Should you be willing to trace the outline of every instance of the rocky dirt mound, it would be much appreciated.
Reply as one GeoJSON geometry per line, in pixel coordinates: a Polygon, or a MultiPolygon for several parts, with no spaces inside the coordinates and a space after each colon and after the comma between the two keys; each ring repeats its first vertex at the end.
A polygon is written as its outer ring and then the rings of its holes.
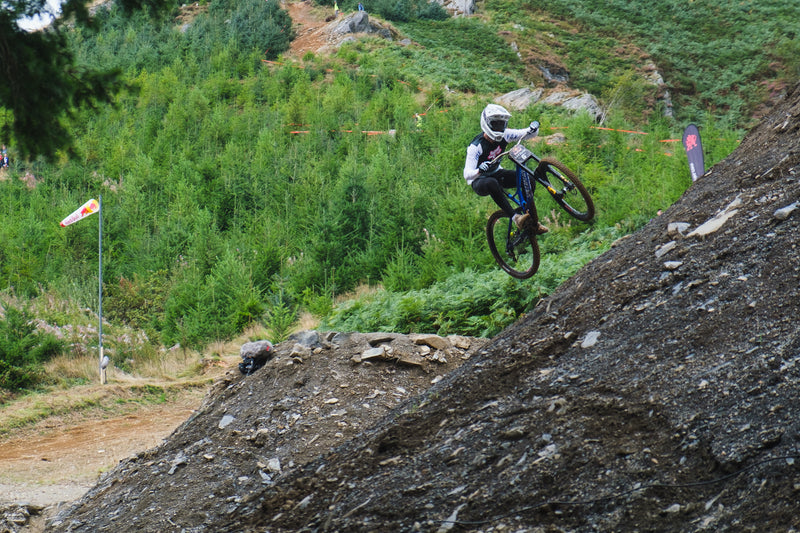
{"type": "MultiPolygon", "coordinates": [[[[446,364],[427,361],[424,366],[338,361],[324,344],[298,361],[286,351],[252,376],[231,376],[208,397],[207,405],[160,447],[124,462],[50,527],[56,531],[482,531],[793,531],[800,528],[800,433],[800,332],[800,249],[800,85],[744,140],[735,153],[700,178],[671,209],[590,263],[531,312],[445,375],[461,356],[445,353],[446,364]]],[[[329,339],[354,355],[384,341],[356,335],[329,339]]]]}
{"type": "MultiPolygon", "coordinates": [[[[274,484],[283,475],[346,442],[387,415],[397,406],[411,403],[415,397],[471,357],[487,340],[457,336],[403,335],[388,333],[348,334],[305,332],[273,348],[274,357],[250,376],[233,369],[211,389],[204,405],[162,445],[127,459],[90,491],[69,515],[57,517],[51,525],[53,530],[118,531],[179,531],[189,524],[213,531],[220,514],[235,513],[241,501],[274,484]],[[104,515],[97,521],[81,517],[86,513],[104,515]]],[[[10,509],[16,517],[20,509],[10,509]]]]}

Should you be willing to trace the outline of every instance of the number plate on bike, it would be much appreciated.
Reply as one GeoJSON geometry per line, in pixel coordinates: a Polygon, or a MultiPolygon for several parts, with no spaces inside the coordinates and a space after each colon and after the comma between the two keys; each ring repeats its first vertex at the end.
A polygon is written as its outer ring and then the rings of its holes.
{"type": "Polygon", "coordinates": [[[521,144],[516,145],[509,151],[508,156],[515,162],[521,164],[525,164],[527,160],[533,157],[533,153],[521,144]]]}

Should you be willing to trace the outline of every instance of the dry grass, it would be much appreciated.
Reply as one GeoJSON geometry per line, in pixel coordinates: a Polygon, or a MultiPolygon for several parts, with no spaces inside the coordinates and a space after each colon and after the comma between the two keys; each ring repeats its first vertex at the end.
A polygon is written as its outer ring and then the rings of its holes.
{"type": "MultiPolygon", "coordinates": [[[[113,354],[107,353],[113,359],[107,370],[108,382],[130,382],[150,379],[167,380],[175,380],[198,375],[202,372],[199,354],[194,351],[177,348],[158,352],[151,354],[146,353],[134,359],[128,359],[124,361],[115,361],[113,354]]],[[[45,374],[54,378],[57,382],[68,381],[99,382],[99,354],[84,352],[77,355],[72,354],[55,357],[44,365],[45,374]]]]}
{"type": "Polygon", "coordinates": [[[215,364],[202,364],[196,352],[188,352],[186,360],[181,350],[172,350],[159,353],[160,357],[143,359],[134,363],[134,369],[129,374],[111,365],[107,370],[107,384],[99,385],[99,359],[98,355],[62,356],[54,358],[45,365],[46,374],[55,378],[55,384],[45,390],[7,398],[0,406],[0,436],[44,421],[48,425],[58,425],[71,418],[101,418],[123,414],[136,410],[142,404],[170,402],[187,394],[195,396],[233,366],[232,359],[220,360],[215,364]]]}
{"type": "Polygon", "coordinates": [[[319,319],[310,313],[304,311],[300,316],[298,320],[297,324],[293,331],[296,332],[316,329],[319,325],[319,319]]]}
{"type": "MultiPolygon", "coordinates": [[[[178,347],[172,349],[138,353],[135,358],[119,361],[110,350],[105,352],[113,360],[106,372],[109,384],[117,383],[134,384],[151,380],[170,381],[177,381],[208,374],[210,367],[231,367],[238,363],[241,345],[247,342],[270,338],[268,330],[262,325],[253,325],[236,338],[229,341],[217,341],[210,344],[203,353],[178,347]],[[224,364],[211,364],[216,361],[224,364]]],[[[99,354],[95,351],[81,350],[53,358],[44,365],[44,372],[58,383],[80,382],[85,383],[99,383],[99,354]]],[[[319,320],[309,313],[304,313],[293,328],[294,332],[317,328],[319,320]]]]}
{"type": "Polygon", "coordinates": [[[229,355],[206,365],[197,352],[175,349],[157,352],[157,356],[144,356],[127,364],[131,372],[126,372],[112,365],[107,368],[107,384],[99,385],[99,355],[88,353],[58,356],[44,364],[44,372],[55,380],[46,390],[8,397],[0,405],[0,437],[28,430],[43,424],[48,427],[55,427],[76,419],[103,418],[125,414],[137,410],[143,405],[176,401],[176,398],[201,396],[209,385],[238,362],[229,355]]]}
{"type": "MultiPolygon", "coordinates": [[[[52,379],[45,390],[20,395],[10,394],[0,398],[0,437],[27,431],[36,431],[39,426],[55,427],[73,420],[114,416],[130,412],[145,404],[175,401],[187,395],[194,397],[224,373],[233,369],[241,361],[239,356],[241,345],[247,342],[270,338],[269,331],[262,325],[253,325],[234,340],[213,342],[202,353],[177,347],[170,349],[158,349],[149,344],[129,344],[108,342],[105,353],[113,360],[107,371],[107,384],[100,386],[99,365],[99,352],[86,341],[94,337],[74,335],[68,339],[71,346],[70,352],[56,357],[43,364],[43,372],[52,379]],[[115,350],[125,350],[126,356],[115,350]]],[[[55,309],[67,314],[82,314],[75,305],[49,294],[36,301],[40,306],[51,311],[55,309]]],[[[318,328],[319,319],[305,312],[293,327],[293,332],[318,328]]],[[[365,286],[356,290],[357,295],[376,290],[365,286]]]]}
{"type": "Polygon", "coordinates": [[[363,284],[358,286],[352,291],[339,295],[334,298],[334,303],[339,304],[347,301],[360,299],[368,295],[374,294],[384,289],[381,285],[369,285],[363,284]]]}
{"type": "Polygon", "coordinates": [[[0,439],[13,435],[16,438],[26,431],[35,431],[36,427],[51,428],[91,419],[102,419],[125,415],[138,410],[143,406],[183,401],[187,398],[195,398],[195,404],[201,398],[212,381],[209,376],[197,379],[175,382],[163,382],[155,380],[141,380],[128,383],[110,383],[106,385],[93,384],[50,390],[44,393],[31,393],[17,398],[4,404],[0,410],[0,439]]]}
{"type": "Polygon", "coordinates": [[[99,357],[87,354],[75,357],[67,356],[58,356],[44,364],[45,373],[49,376],[53,376],[57,380],[83,380],[90,381],[97,380],[99,375],[99,357]]]}

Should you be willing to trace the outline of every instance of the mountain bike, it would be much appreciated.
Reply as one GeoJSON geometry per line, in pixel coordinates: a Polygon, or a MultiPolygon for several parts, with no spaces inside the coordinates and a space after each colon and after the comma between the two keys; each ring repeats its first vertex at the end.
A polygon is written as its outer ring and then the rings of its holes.
{"type": "Polygon", "coordinates": [[[593,202],[586,188],[574,173],[558,160],[547,157],[541,158],[522,145],[519,140],[512,148],[496,157],[491,163],[497,162],[506,155],[515,163],[517,179],[516,189],[513,193],[505,192],[517,213],[529,213],[530,217],[528,223],[521,230],[503,210],[493,212],[488,221],[486,231],[490,250],[494,258],[502,269],[513,277],[519,279],[528,279],[539,269],[540,253],[537,238],[538,218],[533,196],[536,183],[541,184],[564,211],[579,221],[588,222],[594,217],[595,211],[593,202]],[[531,169],[531,161],[536,163],[535,169],[531,169]]]}

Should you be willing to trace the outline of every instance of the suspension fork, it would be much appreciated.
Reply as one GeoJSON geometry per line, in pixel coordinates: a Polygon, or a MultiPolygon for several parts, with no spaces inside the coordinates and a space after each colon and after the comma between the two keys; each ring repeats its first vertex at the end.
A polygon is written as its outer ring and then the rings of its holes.
{"type": "MultiPolygon", "coordinates": [[[[524,202],[523,208],[526,208],[536,224],[539,220],[534,199],[535,186],[537,181],[546,186],[546,180],[540,180],[537,176],[536,172],[541,172],[541,167],[537,166],[536,170],[532,171],[524,165],[517,164],[517,172],[518,190],[524,202]],[[526,173],[528,176],[528,182],[530,186],[530,191],[525,191],[525,183],[523,178],[526,173]]],[[[552,187],[547,187],[549,191],[552,187]]]]}
{"type": "Polygon", "coordinates": [[[564,186],[561,190],[557,190],[550,184],[549,180],[542,177],[545,168],[540,164],[536,169],[536,174],[533,176],[535,180],[542,184],[551,195],[558,200],[562,199],[567,193],[574,189],[573,184],[567,181],[564,181],[557,169],[553,169],[551,173],[560,180],[564,186]]]}

